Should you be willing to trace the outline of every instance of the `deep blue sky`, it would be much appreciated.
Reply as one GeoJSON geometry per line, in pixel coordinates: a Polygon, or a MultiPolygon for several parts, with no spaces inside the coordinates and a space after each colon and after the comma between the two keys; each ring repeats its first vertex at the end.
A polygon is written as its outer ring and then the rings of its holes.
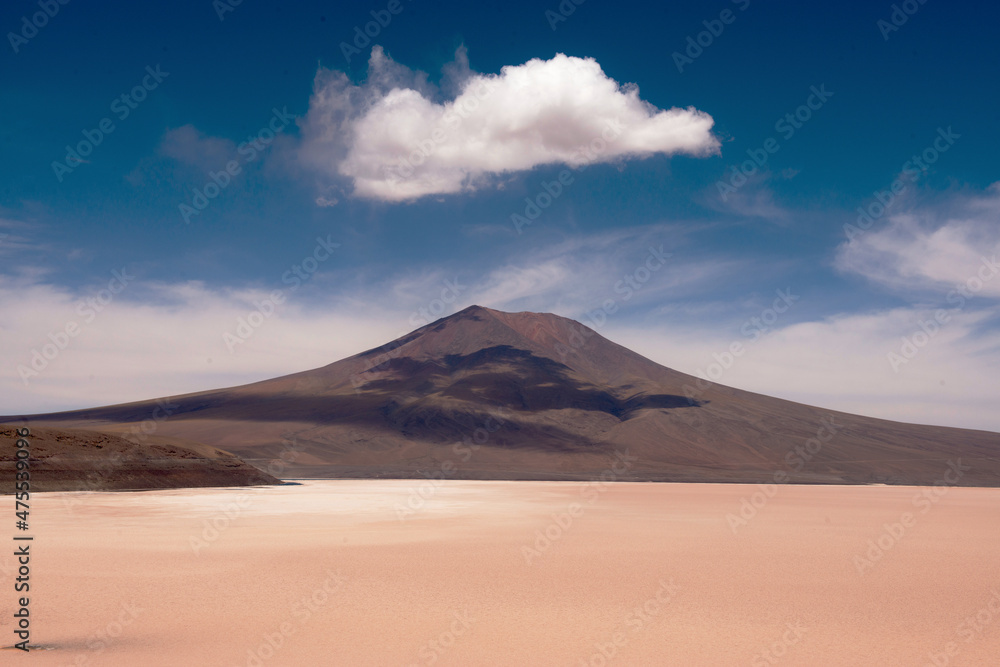
{"type": "MultiPolygon", "coordinates": [[[[404,309],[393,328],[405,329],[410,312],[433,299],[440,287],[401,289],[411,276],[459,275],[472,286],[453,307],[491,294],[496,308],[553,310],[577,317],[589,307],[587,298],[566,299],[550,284],[505,300],[487,288],[494,272],[556,257],[613,285],[622,266],[639,262],[648,237],[672,228],[667,246],[692,266],[723,266],[716,278],[684,278],[687,290],[661,290],[618,316],[616,326],[642,332],[669,338],[673,326],[732,338],[746,318],[760,312],[775,289],[792,285],[806,296],[780,326],[913,310],[901,334],[911,332],[921,309],[942,304],[941,275],[917,275],[904,257],[895,275],[927,288],[918,293],[874,271],[872,259],[837,262],[846,247],[843,226],[898,176],[905,161],[932,144],[940,127],[962,135],[897,203],[894,212],[924,220],[921,233],[930,234],[998,181],[1000,40],[995,39],[1000,12],[994,4],[929,0],[885,39],[877,21],[891,19],[892,3],[711,2],[653,3],[586,1],[553,31],[545,14],[560,3],[402,2],[403,10],[348,64],[340,46],[388,3],[281,3],[245,0],[220,20],[210,0],[173,3],[69,2],[15,53],[8,35],[0,49],[0,213],[8,238],[0,247],[6,285],[45,286],[71,302],[105,283],[111,269],[126,265],[139,277],[117,305],[169,307],[171,302],[151,287],[190,283],[218,295],[281,288],[282,273],[311,252],[319,235],[342,243],[342,252],[293,298],[303,310],[336,307],[344,317],[395,306],[404,309]],[[163,148],[168,134],[188,125],[209,156],[223,156],[285,108],[304,122],[318,69],[345,71],[353,83],[364,83],[373,43],[400,65],[427,73],[432,84],[464,44],[472,71],[485,74],[558,54],[595,59],[609,79],[638,86],[640,98],[658,109],[693,107],[711,116],[722,151],[709,157],[661,154],[591,166],[522,237],[511,233],[509,217],[566,167],[557,163],[509,173],[475,191],[391,203],[352,195],[350,182],[333,182],[297,159],[303,140],[301,125],[291,125],[188,225],[177,211],[221,159],[184,163],[163,148]],[[807,101],[812,86],[823,86],[834,95],[770,157],[766,169],[727,204],[720,201],[715,183],[770,137],[780,138],[774,123],[807,101]],[[105,117],[113,118],[116,130],[59,182],[51,165],[105,117]],[[681,74],[671,57],[725,10],[736,17],[681,74]],[[148,66],[170,73],[124,121],[115,118],[109,104],[141,81],[148,66]],[[571,248],[632,229],[618,247],[601,251],[599,266],[571,248]],[[338,199],[335,206],[316,206],[318,195],[338,199]]],[[[50,405],[86,402],[66,394],[58,401],[18,381],[16,369],[66,316],[35,317],[31,329],[5,343],[5,371],[14,377],[18,404],[50,405]]],[[[0,10],[3,34],[22,32],[22,18],[40,11],[36,2],[10,0],[0,10]]],[[[976,303],[984,310],[961,341],[994,333],[990,287],[976,303]]],[[[976,216],[986,233],[961,236],[987,254],[996,219],[976,216]]],[[[691,372],[705,364],[680,352],[656,359],[691,372]]],[[[888,349],[878,349],[870,357],[883,366],[888,349]]],[[[247,363],[247,377],[271,373],[247,363]]],[[[927,245],[909,235],[907,251],[927,245]]]]}

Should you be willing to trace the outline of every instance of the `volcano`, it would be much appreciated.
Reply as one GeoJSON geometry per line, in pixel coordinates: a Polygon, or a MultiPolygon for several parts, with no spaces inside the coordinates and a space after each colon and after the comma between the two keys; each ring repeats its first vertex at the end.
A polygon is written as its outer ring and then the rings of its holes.
{"type": "Polygon", "coordinates": [[[551,314],[503,312],[474,305],[414,331],[392,342],[320,368],[238,387],[92,409],[42,415],[0,417],[0,422],[26,421],[33,427],[84,429],[140,439],[144,432],[228,451],[259,468],[284,477],[342,478],[411,478],[588,480],[597,478],[635,481],[868,484],[1000,486],[1000,433],[901,423],[837,412],[727,387],[666,368],[606,339],[578,322],[551,314]]]}

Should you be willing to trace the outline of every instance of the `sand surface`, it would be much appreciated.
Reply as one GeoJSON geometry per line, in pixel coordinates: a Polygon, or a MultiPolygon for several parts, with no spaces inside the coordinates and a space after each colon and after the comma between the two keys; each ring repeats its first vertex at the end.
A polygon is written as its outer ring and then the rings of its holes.
{"type": "MultiPolygon", "coordinates": [[[[937,496],[915,487],[782,486],[768,499],[756,485],[618,484],[447,481],[418,494],[419,481],[308,481],[298,486],[107,493],[49,493],[33,497],[31,619],[35,651],[0,650],[2,665],[183,665],[239,666],[252,665],[997,665],[1000,654],[1000,489],[939,488],[937,496]],[[736,522],[744,498],[745,524],[736,522]],[[751,517],[750,501],[762,506],[751,517]],[[399,507],[418,507],[404,516],[399,507]]],[[[1,645],[12,645],[14,549],[5,547],[0,556],[1,645]]]]}

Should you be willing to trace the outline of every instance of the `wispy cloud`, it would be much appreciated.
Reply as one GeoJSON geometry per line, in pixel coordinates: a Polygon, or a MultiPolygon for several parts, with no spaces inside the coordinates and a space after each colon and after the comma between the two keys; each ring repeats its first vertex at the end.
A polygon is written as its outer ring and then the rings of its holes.
{"type": "Polygon", "coordinates": [[[739,189],[728,194],[724,200],[720,198],[716,187],[708,188],[702,192],[700,198],[709,209],[746,218],[760,218],[781,225],[789,223],[790,213],[776,201],[770,182],[775,176],[771,171],[766,172],[748,177],[747,183],[739,189]]]}
{"type": "Polygon", "coordinates": [[[653,330],[610,321],[607,336],[668,367],[694,375],[704,372],[737,341],[745,350],[716,381],[722,384],[821,407],[894,420],[1000,431],[1000,423],[994,406],[1000,403],[1000,384],[995,381],[1000,368],[1000,332],[982,330],[983,322],[1000,314],[995,311],[952,311],[947,322],[897,373],[887,359],[889,354],[900,352],[903,338],[912,339],[915,332],[921,331],[919,322],[933,321],[933,311],[908,307],[865,313],[846,313],[810,321],[785,324],[780,321],[756,341],[734,329],[717,329],[674,319],[653,330]]]}
{"type": "MultiPolygon", "coordinates": [[[[39,226],[30,224],[23,221],[10,218],[0,217],[0,255],[26,252],[30,251],[35,252],[42,250],[44,246],[34,239],[39,226]]],[[[31,270],[34,267],[25,267],[22,262],[17,264],[18,271],[31,270]]]]}
{"type": "Polygon", "coordinates": [[[964,287],[980,296],[995,298],[1000,296],[1000,278],[996,262],[1000,254],[1000,227],[997,223],[997,214],[1000,209],[1000,188],[994,186],[982,195],[957,194],[936,207],[911,207],[890,217],[878,226],[857,235],[838,249],[836,265],[841,271],[857,274],[897,292],[921,296],[946,294],[964,287]]]}
{"type": "Polygon", "coordinates": [[[204,170],[219,169],[236,155],[236,147],[235,143],[227,139],[205,135],[192,125],[189,124],[167,131],[162,138],[158,150],[161,155],[204,170]]]}
{"type": "Polygon", "coordinates": [[[378,344],[398,333],[398,325],[379,313],[367,317],[352,309],[313,309],[291,299],[281,305],[231,354],[222,336],[236,331],[240,318],[245,319],[270,296],[271,289],[212,289],[199,282],[132,284],[110,302],[101,303],[99,287],[76,289],[0,276],[0,310],[19,315],[0,329],[0,346],[3,350],[0,400],[5,412],[52,410],[119,402],[234,385],[324,365],[378,344]],[[61,341],[58,353],[50,346],[44,368],[24,384],[18,367],[32,368],[34,352],[61,341]],[[76,334],[68,338],[59,334],[74,322],[76,334]]]}

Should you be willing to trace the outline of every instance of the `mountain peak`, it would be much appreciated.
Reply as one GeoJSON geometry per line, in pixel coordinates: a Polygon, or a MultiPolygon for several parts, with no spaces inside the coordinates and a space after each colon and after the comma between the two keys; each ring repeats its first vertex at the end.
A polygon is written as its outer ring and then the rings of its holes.
{"type": "Polygon", "coordinates": [[[468,355],[487,348],[504,346],[560,361],[583,370],[603,376],[601,370],[587,356],[601,356],[600,350],[615,357],[630,356],[647,364],[652,363],[604,338],[591,329],[575,321],[555,314],[526,311],[507,312],[476,305],[472,305],[424,326],[383,346],[365,352],[358,356],[368,358],[389,356],[422,359],[442,358],[447,355],[468,355]]]}

